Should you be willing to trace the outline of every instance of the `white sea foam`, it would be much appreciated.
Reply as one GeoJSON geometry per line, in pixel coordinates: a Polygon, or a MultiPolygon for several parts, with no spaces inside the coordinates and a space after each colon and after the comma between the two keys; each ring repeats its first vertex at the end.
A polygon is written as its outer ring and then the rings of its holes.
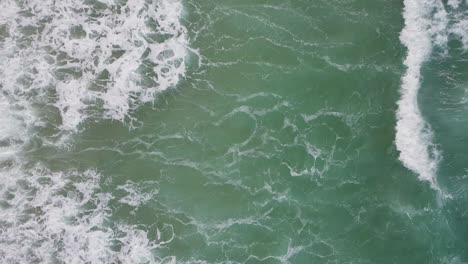
{"type": "Polygon", "coordinates": [[[134,208],[138,208],[138,207],[154,198],[154,196],[158,194],[159,190],[155,188],[152,182],[145,181],[144,186],[134,183],[128,180],[125,185],[118,186],[116,189],[126,191],[127,195],[119,199],[119,203],[128,204],[134,208]]]}
{"type": "Polygon", "coordinates": [[[25,133],[25,124],[23,120],[22,121],[23,116],[28,116],[28,114],[23,112],[19,109],[16,112],[12,111],[13,105],[5,97],[0,95],[0,112],[2,113],[0,116],[0,123],[2,124],[0,127],[0,166],[6,166],[2,163],[8,162],[7,163],[17,158],[17,154],[21,149],[22,145],[27,137],[25,133]]]}
{"type": "Polygon", "coordinates": [[[407,69],[405,74],[402,79],[401,92],[401,97],[398,103],[396,134],[396,144],[397,148],[400,152],[400,159],[406,167],[418,174],[421,180],[429,181],[434,189],[440,189],[437,184],[436,174],[438,165],[441,156],[432,141],[432,132],[429,125],[424,120],[418,105],[418,92],[420,87],[421,77],[421,68],[423,64],[429,57],[434,46],[442,46],[446,45],[447,39],[446,29],[448,22],[447,14],[441,1],[437,0],[420,1],[418,0],[404,0],[404,12],[405,26],[402,31],[400,36],[400,40],[408,49],[407,56],[404,62],[407,69]]]}
{"type": "Polygon", "coordinates": [[[462,2],[464,0],[448,0],[448,2],[447,2],[450,7],[454,8],[458,8],[462,2]]]}
{"type": "MultiPolygon", "coordinates": [[[[39,164],[32,169],[26,169],[26,162],[22,156],[22,148],[27,144],[35,125],[34,115],[0,95],[1,122],[7,125],[0,128],[0,263],[160,263],[164,261],[153,254],[153,250],[166,241],[158,237],[151,239],[147,232],[129,224],[113,220],[109,202],[116,199],[110,194],[100,191],[100,175],[92,170],[81,172],[76,171],[52,172],[39,164]]],[[[135,196],[139,195],[127,184],[123,189],[135,196]]],[[[173,263],[175,259],[168,257],[164,263],[173,263]]],[[[144,197],[137,200],[141,203],[150,198],[144,197]]]]}
{"type": "Polygon", "coordinates": [[[450,27],[449,32],[457,38],[461,40],[464,50],[468,50],[468,8],[467,10],[468,5],[468,1],[449,1],[449,3],[453,9],[451,13],[453,13],[452,16],[453,23],[451,23],[450,27]]]}
{"type": "MultiPolygon", "coordinates": [[[[97,1],[63,0],[1,0],[0,5],[0,115],[0,173],[0,263],[175,263],[175,257],[161,259],[154,255],[154,250],[166,242],[161,237],[151,238],[146,231],[113,218],[110,202],[119,202],[112,194],[100,191],[100,174],[92,170],[84,171],[52,171],[24,157],[24,148],[30,143],[39,126],[57,126],[57,124],[44,123],[48,120],[36,106],[52,105],[62,118],[58,126],[64,131],[75,131],[81,122],[91,114],[104,118],[122,120],[141,104],[153,100],[157,92],[175,85],[184,74],[185,68],[184,64],[186,40],[185,30],[179,21],[182,6],[178,0],[148,1],[144,0],[114,1],[97,1]]],[[[138,190],[127,184],[121,188],[129,194],[119,201],[139,205],[152,197],[138,197],[138,190]]]]}
{"type": "MultiPolygon", "coordinates": [[[[5,125],[0,126],[0,263],[170,263],[176,260],[171,257],[160,259],[154,255],[153,250],[166,241],[158,237],[151,239],[147,232],[129,224],[112,220],[112,211],[108,203],[116,199],[111,194],[100,191],[100,175],[92,170],[81,172],[76,171],[52,172],[37,163],[33,169],[26,169],[32,164],[22,157],[23,147],[27,145],[37,125],[34,114],[19,102],[0,94],[0,122],[5,125]]],[[[123,189],[133,195],[134,201],[140,193],[132,193],[132,186],[127,184],[123,189]]],[[[150,198],[144,197],[137,200],[141,203],[150,198]]]]}
{"type": "Polygon", "coordinates": [[[421,83],[421,67],[429,58],[435,46],[439,47],[446,55],[448,51],[447,44],[450,35],[460,39],[465,50],[468,49],[468,16],[465,10],[466,1],[454,0],[449,0],[446,7],[441,0],[430,0],[426,1],[412,0],[404,0],[404,12],[405,26],[402,31],[400,37],[401,42],[407,47],[408,53],[404,63],[407,69],[402,81],[401,90],[401,97],[398,103],[396,134],[396,145],[400,153],[400,159],[406,167],[418,174],[420,179],[429,181],[433,188],[440,190],[437,184],[436,174],[441,155],[433,142],[433,133],[430,127],[424,120],[418,105],[418,93],[421,83]]]}
{"type": "Polygon", "coordinates": [[[110,194],[98,192],[100,175],[92,171],[80,172],[52,173],[43,169],[35,169],[26,173],[18,168],[0,172],[0,204],[2,212],[0,216],[0,263],[53,263],[57,261],[61,263],[159,263],[159,259],[151,252],[161,244],[150,240],[146,232],[130,225],[111,221],[111,211],[108,204],[113,198],[110,194]]]}
{"type": "Polygon", "coordinates": [[[18,1],[6,0],[1,2],[0,26],[7,32],[0,43],[3,49],[0,54],[0,73],[2,89],[10,91],[33,92],[35,96],[51,91],[57,94],[53,102],[49,102],[58,108],[62,118],[61,129],[66,130],[74,130],[89,114],[91,108],[102,117],[123,120],[140,104],[154,100],[156,93],[177,84],[185,72],[185,59],[187,42],[186,31],[179,21],[183,9],[180,1],[162,0],[100,1],[100,6],[89,1],[77,0],[38,0],[18,1]]]}
{"type": "Polygon", "coordinates": [[[466,16],[460,16],[460,19],[450,28],[450,32],[460,38],[461,42],[462,40],[463,48],[468,51],[468,15],[466,16]]]}

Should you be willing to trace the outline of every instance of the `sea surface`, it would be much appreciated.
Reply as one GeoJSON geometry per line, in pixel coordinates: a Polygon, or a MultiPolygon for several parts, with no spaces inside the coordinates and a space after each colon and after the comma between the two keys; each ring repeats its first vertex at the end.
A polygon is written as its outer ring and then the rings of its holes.
{"type": "Polygon", "coordinates": [[[459,0],[0,0],[0,263],[129,263],[252,264],[256,263],[455,264],[468,263],[468,1],[459,0]]]}

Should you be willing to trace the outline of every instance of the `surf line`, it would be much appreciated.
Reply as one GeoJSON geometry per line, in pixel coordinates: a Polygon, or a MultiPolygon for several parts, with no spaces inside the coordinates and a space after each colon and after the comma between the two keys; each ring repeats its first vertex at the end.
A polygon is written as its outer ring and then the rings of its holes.
{"type": "Polygon", "coordinates": [[[407,49],[407,55],[404,61],[406,67],[406,71],[401,80],[401,85],[400,92],[401,96],[397,104],[398,107],[396,115],[397,120],[396,127],[396,135],[395,142],[397,149],[400,153],[399,158],[402,163],[410,170],[417,174],[420,180],[429,182],[432,188],[442,193],[437,181],[437,171],[442,155],[433,142],[433,133],[429,125],[424,119],[418,105],[418,93],[421,86],[421,67],[430,57],[432,50],[435,46],[444,47],[447,42],[447,37],[446,30],[448,22],[447,14],[444,8],[443,3],[439,0],[405,0],[403,14],[405,25],[400,34],[400,41],[407,49]]]}

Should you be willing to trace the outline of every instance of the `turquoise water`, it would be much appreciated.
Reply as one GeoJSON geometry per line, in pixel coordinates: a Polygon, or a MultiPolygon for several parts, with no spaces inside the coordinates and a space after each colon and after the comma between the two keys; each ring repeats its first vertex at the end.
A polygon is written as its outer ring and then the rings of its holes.
{"type": "Polygon", "coordinates": [[[468,217],[466,211],[468,181],[466,141],[468,93],[467,86],[468,10],[466,1],[371,0],[211,1],[140,0],[130,1],[95,0],[31,1],[1,0],[0,29],[0,93],[3,126],[0,130],[0,259],[2,263],[454,263],[468,262],[468,217]]]}

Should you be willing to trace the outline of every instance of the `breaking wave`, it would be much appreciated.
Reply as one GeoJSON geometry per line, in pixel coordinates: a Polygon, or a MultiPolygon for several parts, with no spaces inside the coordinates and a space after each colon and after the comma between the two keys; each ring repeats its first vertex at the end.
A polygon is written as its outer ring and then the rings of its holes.
{"type": "Polygon", "coordinates": [[[396,133],[396,145],[400,153],[400,159],[405,166],[419,175],[420,179],[429,182],[434,189],[440,190],[436,176],[439,163],[442,157],[433,140],[433,132],[428,124],[424,119],[418,105],[418,94],[421,84],[421,68],[425,62],[429,60],[434,48],[440,48],[443,52],[447,52],[447,43],[451,35],[460,39],[466,50],[468,46],[467,41],[468,31],[466,25],[468,20],[462,19],[467,15],[459,11],[465,3],[458,0],[449,0],[446,5],[440,0],[421,1],[417,0],[404,0],[404,15],[405,25],[400,36],[400,40],[407,49],[407,56],[404,62],[406,72],[401,81],[401,97],[398,103],[396,133]]]}

